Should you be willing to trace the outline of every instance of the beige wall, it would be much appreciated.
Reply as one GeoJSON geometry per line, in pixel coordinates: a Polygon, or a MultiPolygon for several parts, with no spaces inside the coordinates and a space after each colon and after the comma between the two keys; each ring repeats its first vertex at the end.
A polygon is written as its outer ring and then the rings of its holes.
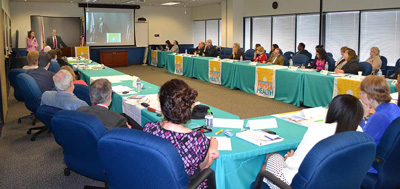
{"type": "MultiPolygon", "coordinates": [[[[3,29],[4,25],[3,24],[4,16],[3,12],[1,12],[0,16],[0,20],[2,24],[0,24],[0,70],[1,90],[3,114],[3,119],[5,120],[7,115],[8,109],[8,103],[7,98],[8,100],[7,85],[7,80],[5,70],[5,56],[3,52],[4,52],[4,34],[3,29]]],[[[10,12],[9,7],[9,0],[2,0],[1,5],[2,10],[3,10],[7,13],[9,13],[10,12]]]]}
{"type": "MultiPolygon", "coordinates": [[[[136,19],[140,17],[145,17],[149,22],[149,29],[150,35],[149,44],[164,44],[165,40],[177,40],[183,44],[192,44],[192,31],[191,8],[187,9],[186,15],[184,7],[168,7],[146,6],[141,6],[141,8],[136,11],[136,19]],[[155,39],[154,34],[160,34],[160,37],[156,38],[155,39]],[[175,32],[177,31],[183,31],[181,32],[175,32]]],[[[10,2],[12,22],[13,41],[15,41],[15,31],[20,30],[19,43],[19,48],[25,48],[26,44],[25,40],[20,40],[26,38],[26,32],[30,30],[30,15],[38,15],[60,17],[84,17],[84,13],[83,8],[79,8],[77,3],[51,3],[29,2],[10,2]]]]}
{"type": "Polygon", "coordinates": [[[217,19],[221,19],[221,3],[219,4],[210,5],[202,6],[192,7],[192,20],[198,20],[217,19]]]}

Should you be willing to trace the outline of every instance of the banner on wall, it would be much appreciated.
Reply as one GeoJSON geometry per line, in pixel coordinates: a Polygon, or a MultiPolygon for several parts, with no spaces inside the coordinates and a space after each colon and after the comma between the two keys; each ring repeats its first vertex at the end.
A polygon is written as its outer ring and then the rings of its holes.
{"type": "Polygon", "coordinates": [[[75,47],[75,55],[78,56],[82,57],[88,60],[90,60],[90,54],[89,47],[87,46],[78,46],[80,47],[75,47]]]}
{"type": "Polygon", "coordinates": [[[211,60],[209,60],[209,82],[215,84],[221,85],[221,68],[222,66],[221,61],[211,60]]]}
{"type": "Polygon", "coordinates": [[[349,94],[354,96],[358,98],[360,98],[360,87],[361,81],[359,80],[347,78],[341,78],[336,77],[334,80],[334,83],[333,98],[338,95],[343,94],[349,94]]]}
{"type": "Polygon", "coordinates": [[[177,55],[175,55],[175,69],[174,73],[177,75],[183,75],[183,56],[177,55]]]}
{"type": "Polygon", "coordinates": [[[157,66],[158,64],[158,51],[153,51],[155,50],[151,51],[151,65],[153,66],[157,66]]]}

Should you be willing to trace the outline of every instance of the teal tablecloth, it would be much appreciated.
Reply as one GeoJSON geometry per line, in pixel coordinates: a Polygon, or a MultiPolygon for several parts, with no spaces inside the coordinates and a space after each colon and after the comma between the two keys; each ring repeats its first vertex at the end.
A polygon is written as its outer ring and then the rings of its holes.
{"type": "MultiPolygon", "coordinates": [[[[193,77],[193,68],[194,58],[192,57],[183,57],[183,75],[187,77],[193,77]]],[[[166,68],[169,73],[174,74],[175,72],[175,55],[171,54],[170,53],[167,57],[166,68]]]]}
{"type": "MultiPolygon", "coordinates": [[[[162,68],[166,66],[167,58],[168,58],[167,55],[174,53],[171,51],[158,51],[157,53],[158,59],[158,63],[157,67],[161,67],[162,68]]],[[[154,50],[149,50],[148,59],[148,64],[151,65],[151,61],[152,57],[151,58],[152,52],[154,50]]]]}

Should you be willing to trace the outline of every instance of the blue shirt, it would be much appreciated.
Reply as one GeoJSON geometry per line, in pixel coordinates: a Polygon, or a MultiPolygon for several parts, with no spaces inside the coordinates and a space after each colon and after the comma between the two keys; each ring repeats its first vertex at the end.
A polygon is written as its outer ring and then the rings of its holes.
{"type": "Polygon", "coordinates": [[[88,106],[88,105],[85,101],[81,100],[74,94],[69,92],[59,91],[47,91],[45,92],[44,92],[41,98],[41,105],[46,105],[56,107],[65,110],[76,110],[81,107],[84,106],[88,106]]]}
{"type": "MultiPolygon", "coordinates": [[[[369,135],[373,138],[377,146],[379,145],[381,137],[383,135],[387,128],[391,123],[393,121],[397,118],[400,117],[400,109],[396,104],[390,103],[385,103],[381,104],[375,109],[376,111],[369,119],[366,125],[363,127],[363,131],[369,135]]],[[[368,172],[377,173],[377,172],[372,166],[368,172]]]]}

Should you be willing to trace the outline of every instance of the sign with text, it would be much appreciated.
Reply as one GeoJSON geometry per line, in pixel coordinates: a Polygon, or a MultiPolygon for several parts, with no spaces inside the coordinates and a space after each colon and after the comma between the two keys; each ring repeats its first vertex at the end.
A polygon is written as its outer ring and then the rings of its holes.
{"type": "Polygon", "coordinates": [[[183,75],[183,56],[175,55],[175,69],[174,73],[178,75],[183,75]]]}
{"type": "Polygon", "coordinates": [[[340,78],[335,78],[334,83],[334,85],[333,98],[338,95],[345,94],[349,94],[354,96],[358,98],[360,98],[360,87],[361,81],[356,79],[342,78],[338,77],[340,78]]]}
{"type": "Polygon", "coordinates": [[[77,57],[79,56],[85,58],[86,60],[90,60],[90,56],[89,47],[87,46],[78,46],[76,47],[75,48],[75,56],[77,57]]]}
{"type": "Polygon", "coordinates": [[[264,67],[256,67],[255,86],[255,93],[256,95],[270,98],[274,98],[275,94],[275,69],[271,69],[264,67]]]}
{"type": "Polygon", "coordinates": [[[155,50],[151,51],[151,65],[153,66],[157,66],[158,64],[158,51],[153,51],[155,50]]]}
{"type": "Polygon", "coordinates": [[[221,68],[222,66],[221,61],[211,60],[209,60],[209,82],[215,84],[221,85],[221,68]]]}

